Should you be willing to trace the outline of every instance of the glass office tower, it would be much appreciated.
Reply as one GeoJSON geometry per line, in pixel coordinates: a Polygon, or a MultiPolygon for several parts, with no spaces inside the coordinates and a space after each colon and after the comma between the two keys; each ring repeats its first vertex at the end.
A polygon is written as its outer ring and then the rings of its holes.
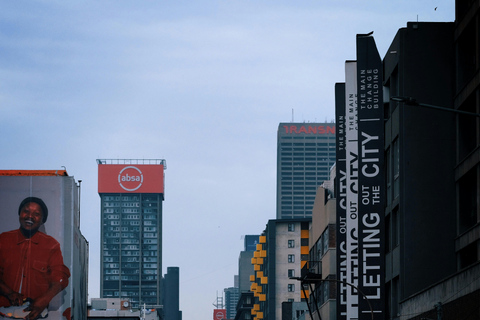
{"type": "Polygon", "coordinates": [[[162,209],[165,161],[161,160],[97,160],[99,173],[98,189],[101,200],[101,220],[102,224],[101,233],[101,298],[126,298],[134,309],[140,305],[155,306],[161,304],[162,246],[162,209]]]}
{"type": "Polygon", "coordinates": [[[330,169],[335,162],[335,123],[280,123],[278,128],[277,153],[277,219],[294,219],[311,217],[317,188],[325,181],[329,180],[330,169]]]}

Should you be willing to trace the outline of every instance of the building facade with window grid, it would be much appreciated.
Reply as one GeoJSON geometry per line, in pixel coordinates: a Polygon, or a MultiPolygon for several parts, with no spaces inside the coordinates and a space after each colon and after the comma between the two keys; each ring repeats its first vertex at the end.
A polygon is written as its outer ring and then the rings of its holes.
{"type": "Polygon", "coordinates": [[[294,219],[311,217],[317,187],[329,179],[330,168],[335,162],[335,123],[280,123],[278,128],[277,141],[277,219],[294,219]]]}
{"type": "Polygon", "coordinates": [[[384,59],[384,77],[385,91],[392,97],[410,97],[416,100],[420,105],[412,105],[399,101],[386,100],[384,106],[385,115],[386,199],[385,217],[386,229],[386,282],[387,310],[386,319],[480,319],[480,205],[480,117],[480,58],[479,44],[480,36],[480,0],[472,1],[456,1],[456,21],[445,23],[409,22],[406,27],[398,31],[384,59]],[[426,107],[421,105],[439,106],[442,110],[426,107]],[[470,112],[462,115],[452,111],[470,112]],[[422,87],[418,83],[429,84],[422,87]]]}
{"type": "Polygon", "coordinates": [[[163,193],[129,193],[99,193],[101,201],[101,221],[102,225],[101,232],[101,282],[100,293],[102,298],[122,298],[129,299],[133,308],[139,307],[139,305],[158,306],[162,304],[161,282],[162,278],[162,205],[164,198],[163,193]]]}
{"type": "Polygon", "coordinates": [[[299,281],[290,278],[301,276],[301,270],[307,263],[309,256],[309,231],[312,223],[310,218],[295,219],[269,220],[265,230],[260,237],[259,243],[252,259],[252,263],[254,267],[254,274],[250,276],[251,285],[250,289],[254,294],[254,304],[251,311],[252,319],[282,319],[282,304],[286,302],[303,304],[305,312],[307,310],[306,299],[308,299],[308,288],[304,291],[299,281]]]}
{"type": "Polygon", "coordinates": [[[240,296],[238,285],[233,287],[226,288],[224,289],[225,299],[225,307],[227,315],[227,319],[234,319],[236,315],[237,311],[236,309],[240,296]]]}

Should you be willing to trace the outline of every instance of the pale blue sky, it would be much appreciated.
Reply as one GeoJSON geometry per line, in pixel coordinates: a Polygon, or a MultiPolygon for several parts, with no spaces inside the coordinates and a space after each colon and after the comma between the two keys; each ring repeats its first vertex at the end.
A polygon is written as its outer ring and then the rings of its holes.
{"type": "Polygon", "coordinates": [[[355,35],[372,31],[382,58],[397,31],[409,21],[454,21],[454,1],[374,0],[226,0],[210,1],[12,1],[0,0],[0,169],[60,169],[65,166],[69,174],[82,181],[82,231],[90,244],[89,297],[99,297],[99,198],[97,192],[96,158],[163,158],[167,160],[166,181],[166,199],[164,203],[164,273],[168,266],[180,266],[180,306],[185,320],[211,319],[217,293],[232,285],[243,243],[242,235],[261,233],[269,219],[275,218],[276,134],[278,123],[291,121],[294,108],[294,121],[317,122],[334,120],[334,83],[344,81],[344,62],[355,58],[355,35]]]}

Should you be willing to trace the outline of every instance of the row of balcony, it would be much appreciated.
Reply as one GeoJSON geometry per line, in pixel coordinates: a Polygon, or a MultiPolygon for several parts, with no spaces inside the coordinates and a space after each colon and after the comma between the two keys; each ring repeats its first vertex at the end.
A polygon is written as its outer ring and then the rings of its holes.
{"type": "Polygon", "coordinates": [[[266,295],[263,291],[264,285],[268,285],[268,277],[264,274],[263,267],[264,263],[264,259],[267,258],[267,252],[264,247],[266,243],[266,236],[259,236],[259,244],[256,245],[256,250],[252,259],[251,258],[251,262],[254,266],[255,274],[250,276],[251,285],[250,289],[253,293],[256,301],[253,305],[253,307],[250,312],[253,320],[260,319],[264,319],[264,314],[261,310],[260,303],[264,303],[266,300],[266,295]]]}

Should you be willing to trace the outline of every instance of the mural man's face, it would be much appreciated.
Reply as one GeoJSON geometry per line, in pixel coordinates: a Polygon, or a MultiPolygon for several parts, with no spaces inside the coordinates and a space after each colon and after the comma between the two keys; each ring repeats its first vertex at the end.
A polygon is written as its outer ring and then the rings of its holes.
{"type": "Polygon", "coordinates": [[[41,207],[36,202],[31,202],[24,205],[20,212],[19,219],[20,223],[20,227],[25,231],[35,233],[40,227],[43,223],[43,213],[41,207]]]}

